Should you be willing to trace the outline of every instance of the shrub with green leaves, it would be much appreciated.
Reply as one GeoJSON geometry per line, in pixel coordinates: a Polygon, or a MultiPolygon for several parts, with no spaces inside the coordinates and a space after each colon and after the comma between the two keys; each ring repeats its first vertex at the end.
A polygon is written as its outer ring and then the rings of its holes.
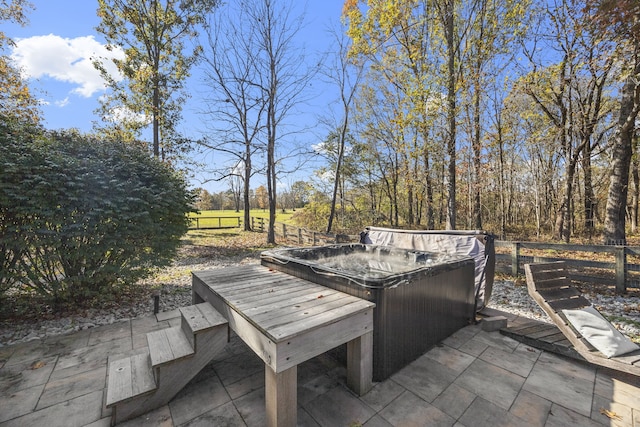
{"type": "Polygon", "coordinates": [[[0,286],[18,283],[52,298],[55,302],[78,301],[111,291],[120,284],[133,282],[145,276],[154,268],[169,264],[188,228],[187,214],[193,201],[183,177],[168,165],[151,157],[147,151],[129,144],[98,140],[71,132],[41,135],[25,135],[0,129],[0,249],[6,258],[0,274],[0,286]]]}

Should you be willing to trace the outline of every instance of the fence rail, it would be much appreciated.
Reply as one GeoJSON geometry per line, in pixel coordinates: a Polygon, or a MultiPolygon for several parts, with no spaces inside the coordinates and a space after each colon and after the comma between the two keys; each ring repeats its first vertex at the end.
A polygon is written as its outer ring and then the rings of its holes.
{"type": "Polygon", "coordinates": [[[236,228],[241,226],[241,216],[199,216],[190,218],[191,224],[188,229],[215,229],[232,228],[236,228]]]}
{"type": "MultiPolygon", "coordinates": [[[[275,222],[274,226],[275,236],[298,245],[318,245],[325,244],[346,243],[359,240],[358,236],[351,236],[343,234],[336,234],[313,231],[287,224],[275,222]]],[[[268,219],[256,217],[251,217],[251,229],[255,231],[265,232],[268,226],[268,219]]]]}
{"type": "Polygon", "coordinates": [[[629,262],[629,257],[640,257],[640,247],[632,246],[584,245],[496,241],[496,249],[507,248],[509,253],[496,253],[496,270],[516,276],[523,274],[523,267],[525,263],[539,262],[566,261],[568,267],[572,269],[572,277],[576,280],[607,285],[615,285],[617,292],[624,292],[629,288],[640,288],[640,264],[629,262]],[[565,256],[543,256],[522,254],[522,250],[569,252],[575,252],[589,254],[600,254],[611,261],[598,261],[590,259],[578,259],[565,256]]]}

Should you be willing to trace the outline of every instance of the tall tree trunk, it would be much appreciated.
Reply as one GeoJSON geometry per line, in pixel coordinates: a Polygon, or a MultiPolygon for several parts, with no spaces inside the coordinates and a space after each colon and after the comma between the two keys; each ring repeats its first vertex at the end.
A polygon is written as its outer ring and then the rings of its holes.
{"type": "Polygon", "coordinates": [[[628,76],[622,90],[618,127],[614,141],[613,150],[613,160],[605,214],[604,244],[611,245],[626,245],[625,219],[629,178],[629,173],[632,154],[632,145],[635,128],[635,122],[638,112],[640,84],[635,81],[640,73],[640,58],[636,52],[634,72],[628,76]]]}
{"type": "Polygon", "coordinates": [[[586,144],[582,159],[582,167],[584,174],[584,210],[585,222],[584,227],[589,236],[592,236],[595,226],[595,215],[594,211],[596,200],[592,180],[593,182],[591,164],[591,149],[589,144],[586,144]]]}
{"type": "Polygon", "coordinates": [[[251,231],[250,212],[250,179],[252,167],[251,160],[251,145],[247,143],[246,148],[246,152],[244,162],[245,168],[244,175],[244,187],[243,191],[244,205],[244,231],[251,231]]]}
{"type": "MultiPolygon", "coordinates": [[[[632,154],[632,177],[634,185],[632,201],[631,210],[631,232],[636,234],[638,226],[638,211],[640,200],[640,175],[638,161],[638,155],[637,150],[633,156],[632,154]]],[[[637,143],[635,146],[637,147],[637,143]]]]}
{"type": "Polygon", "coordinates": [[[455,26],[454,15],[454,0],[447,0],[444,5],[443,20],[447,49],[448,62],[447,65],[447,112],[448,132],[446,144],[448,157],[447,176],[447,199],[446,222],[446,229],[451,230],[456,230],[456,119],[456,80],[455,59],[456,53],[454,35],[455,26]]]}

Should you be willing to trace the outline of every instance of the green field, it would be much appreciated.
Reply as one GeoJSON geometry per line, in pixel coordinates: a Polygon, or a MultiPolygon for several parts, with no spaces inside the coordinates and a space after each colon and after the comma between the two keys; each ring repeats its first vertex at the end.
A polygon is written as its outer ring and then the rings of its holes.
{"type": "MultiPolygon", "coordinates": [[[[198,213],[190,213],[189,217],[194,219],[194,228],[196,219],[200,228],[207,227],[225,228],[236,227],[241,224],[245,213],[242,210],[238,212],[234,210],[205,210],[198,213]],[[238,222],[238,218],[240,218],[240,223],[238,222]]],[[[290,224],[294,212],[290,210],[283,212],[279,210],[276,216],[276,222],[290,224]]],[[[258,209],[253,209],[249,212],[251,217],[267,219],[269,218],[269,214],[268,210],[258,209]]]]}

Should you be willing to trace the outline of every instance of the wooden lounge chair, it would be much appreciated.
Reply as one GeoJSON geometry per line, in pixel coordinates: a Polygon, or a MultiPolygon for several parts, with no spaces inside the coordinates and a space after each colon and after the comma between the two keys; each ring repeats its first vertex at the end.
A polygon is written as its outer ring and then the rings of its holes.
{"type": "Polygon", "coordinates": [[[549,316],[574,347],[577,352],[588,362],[634,375],[640,376],[640,350],[631,351],[619,356],[608,357],[593,347],[576,329],[562,310],[576,310],[591,306],[590,302],[572,285],[565,262],[525,264],[525,271],[528,290],[529,294],[549,316]]]}

